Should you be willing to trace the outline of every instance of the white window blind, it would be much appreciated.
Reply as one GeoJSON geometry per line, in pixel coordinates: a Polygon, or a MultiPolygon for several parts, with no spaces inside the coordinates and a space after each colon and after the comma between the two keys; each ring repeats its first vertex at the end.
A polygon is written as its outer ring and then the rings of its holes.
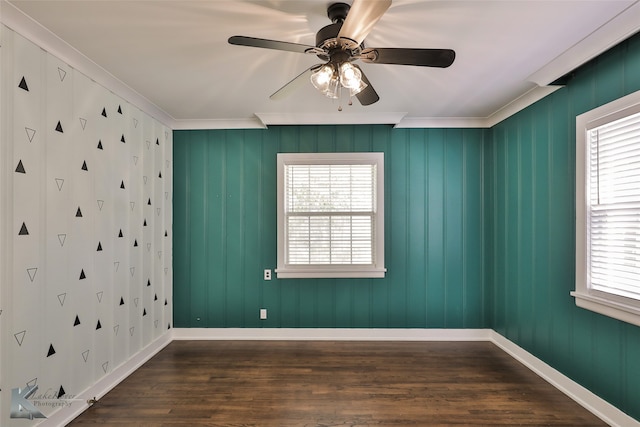
{"type": "Polygon", "coordinates": [[[308,277],[384,277],[383,216],[384,212],[383,179],[383,153],[292,153],[278,155],[279,180],[278,189],[279,206],[278,217],[278,267],[276,271],[279,278],[308,277]]]}
{"type": "Polygon", "coordinates": [[[285,166],[286,207],[287,263],[292,264],[372,264],[374,252],[374,237],[372,232],[375,220],[376,165],[337,165],[289,165],[285,166]]]}
{"type": "Polygon", "coordinates": [[[590,283],[592,289],[640,300],[640,112],[591,129],[587,133],[590,153],[589,158],[589,222],[588,239],[589,243],[590,283]]]}

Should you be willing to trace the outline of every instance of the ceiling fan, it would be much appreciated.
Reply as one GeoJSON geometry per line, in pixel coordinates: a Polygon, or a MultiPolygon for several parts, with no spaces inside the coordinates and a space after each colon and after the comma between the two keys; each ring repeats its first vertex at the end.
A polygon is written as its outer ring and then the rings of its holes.
{"type": "Polygon", "coordinates": [[[228,39],[229,44],[287,51],[317,55],[324,63],[314,65],[304,71],[270,96],[274,100],[283,98],[291,93],[309,78],[314,86],[327,97],[336,99],[340,97],[341,88],[347,89],[351,96],[355,96],[363,106],[370,105],[379,100],[379,96],[360,67],[354,61],[361,60],[367,63],[407,65],[445,68],[450,66],[455,58],[455,52],[450,49],[392,48],[373,48],[365,47],[364,40],[374,26],[391,5],[391,0],[354,0],[352,6],[345,3],[334,3],[329,5],[327,13],[332,22],[318,31],[316,35],[316,46],[244,36],[233,36],[228,39]]]}

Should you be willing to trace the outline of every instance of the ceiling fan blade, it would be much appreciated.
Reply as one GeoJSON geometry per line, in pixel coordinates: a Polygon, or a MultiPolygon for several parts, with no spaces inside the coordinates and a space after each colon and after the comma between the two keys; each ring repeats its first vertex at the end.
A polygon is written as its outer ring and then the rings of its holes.
{"type": "Polygon", "coordinates": [[[346,38],[354,41],[359,45],[362,43],[374,26],[391,5],[391,0],[354,0],[345,20],[338,34],[338,38],[346,38]]]}
{"type": "Polygon", "coordinates": [[[368,86],[360,92],[356,96],[361,105],[365,106],[370,105],[376,102],[380,99],[379,96],[373,87],[361,68],[355,64],[352,64],[361,71],[362,75],[361,80],[368,86]]]}
{"type": "Polygon", "coordinates": [[[312,73],[324,64],[317,64],[307,69],[290,81],[283,86],[271,95],[269,99],[275,100],[279,100],[285,98],[297,90],[302,86],[307,83],[309,83],[309,79],[312,73]]]}
{"type": "Polygon", "coordinates": [[[314,47],[306,45],[294,43],[258,38],[243,36],[233,36],[228,39],[229,44],[236,45],[254,47],[271,49],[301,53],[305,53],[310,49],[314,49],[314,47]]]}
{"type": "Polygon", "coordinates": [[[366,62],[375,63],[388,64],[409,65],[446,68],[450,66],[454,61],[456,55],[454,51],[450,49],[388,48],[367,48],[362,51],[362,60],[366,62]]]}

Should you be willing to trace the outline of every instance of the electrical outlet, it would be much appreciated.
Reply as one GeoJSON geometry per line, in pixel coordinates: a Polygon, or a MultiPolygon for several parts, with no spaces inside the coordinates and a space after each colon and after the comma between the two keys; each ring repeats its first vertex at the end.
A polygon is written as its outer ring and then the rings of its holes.
{"type": "Polygon", "coordinates": [[[263,320],[267,319],[267,309],[260,309],[260,319],[263,320]]]}
{"type": "Polygon", "coordinates": [[[264,272],[264,280],[266,281],[270,281],[271,279],[271,270],[269,269],[265,269],[264,272]]]}

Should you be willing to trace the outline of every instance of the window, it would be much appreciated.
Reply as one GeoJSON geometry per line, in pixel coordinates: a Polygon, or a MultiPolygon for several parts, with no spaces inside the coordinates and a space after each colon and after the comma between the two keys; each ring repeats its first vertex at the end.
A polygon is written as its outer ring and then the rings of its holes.
{"type": "Polygon", "coordinates": [[[384,277],[384,153],[281,153],[277,155],[278,178],[277,198],[278,202],[278,265],[276,271],[278,278],[365,278],[384,277]]]}
{"type": "Polygon", "coordinates": [[[640,326],[640,91],[630,95],[578,116],[576,122],[576,290],[572,293],[578,306],[640,326]]]}

